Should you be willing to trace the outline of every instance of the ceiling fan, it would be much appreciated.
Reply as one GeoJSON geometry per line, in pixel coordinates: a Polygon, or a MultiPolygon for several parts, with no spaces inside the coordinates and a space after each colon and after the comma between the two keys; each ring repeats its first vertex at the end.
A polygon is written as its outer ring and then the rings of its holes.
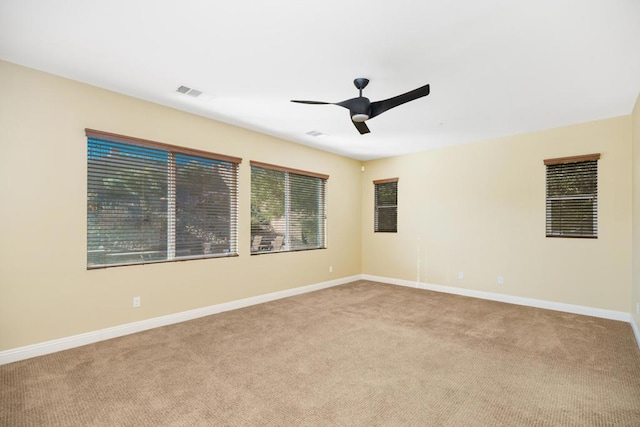
{"type": "Polygon", "coordinates": [[[390,109],[414,100],[428,95],[430,91],[428,84],[408,92],[385,100],[372,102],[367,98],[362,96],[362,90],[368,85],[369,80],[365,78],[356,78],[353,83],[359,91],[359,97],[350,99],[336,103],[317,101],[295,100],[291,100],[291,102],[307,104],[317,104],[322,105],[326,104],[337,105],[349,109],[352,122],[361,134],[371,133],[365,121],[374,117],[390,109]]]}

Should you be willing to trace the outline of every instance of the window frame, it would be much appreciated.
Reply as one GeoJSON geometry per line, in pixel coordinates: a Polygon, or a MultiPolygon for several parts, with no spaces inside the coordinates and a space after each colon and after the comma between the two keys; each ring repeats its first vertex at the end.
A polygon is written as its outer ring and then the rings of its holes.
{"type": "MultiPolygon", "coordinates": [[[[544,160],[545,170],[545,236],[548,238],[571,238],[594,239],[598,239],[598,183],[599,179],[598,166],[598,161],[600,158],[600,153],[593,153],[593,154],[547,159],[544,160]],[[579,163],[585,163],[585,169],[581,171],[573,170],[574,175],[578,173],[593,172],[594,176],[584,179],[581,178],[581,181],[593,180],[593,192],[575,195],[550,195],[550,179],[552,171],[551,167],[562,165],[576,164],[579,163]],[[554,231],[554,211],[561,209],[560,215],[566,216],[568,212],[575,212],[568,208],[554,207],[557,202],[578,201],[588,201],[592,202],[591,221],[591,233],[580,234],[572,233],[566,233],[562,230],[558,231],[554,231]],[[595,168],[590,166],[595,164],[595,168]]],[[[567,228],[571,225],[578,225],[581,221],[574,221],[567,224],[567,228]]]]}
{"type": "Polygon", "coordinates": [[[398,233],[398,187],[399,177],[391,178],[376,180],[373,181],[374,187],[374,233],[398,233]],[[395,184],[395,205],[381,205],[379,202],[379,198],[378,191],[384,186],[382,185],[395,184]],[[380,210],[393,209],[395,212],[395,223],[393,229],[380,229],[380,210]]]}
{"type": "MultiPolygon", "coordinates": [[[[250,233],[251,255],[258,255],[305,251],[326,249],[328,247],[327,194],[327,190],[329,175],[261,162],[250,160],[251,176],[251,195],[253,200],[254,168],[258,168],[269,171],[283,172],[285,175],[283,209],[285,228],[280,249],[275,249],[272,243],[259,241],[256,246],[253,224],[253,201],[251,208],[252,222],[250,233]],[[290,174],[307,177],[320,179],[322,195],[321,196],[322,201],[321,210],[321,232],[322,244],[315,247],[308,247],[292,249],[291,212],[290,174]]],[[[277,236],[271,241],[274,242],[277,236]]]]}
{"type": "MultiPolygon", "coordinates": [[[[160,215],[166,215],[166,224],[165,229],[167,242],[166,256],[161,259],[143,259],[133,262],[128,260],[123,262],[90,264],[90,246],[89,241],[91,234],[89,219],[90,213],[90,181],[87,182],[87,270],[136,265],[183,261],[199,259],[222,258],[238,256],[238,233],[239,217],[238,213],[239,191],[239,166],[242,161],[242,158],[200,150],[102,131],[86,128],[85,133],[88,150],[90,145],[89,140],[93,139],[121,145],[125,144],[132,147],[139,147],[143,149],[152,149],[166,152],[167,158],[166,192],[163,197],[167,199],[166,212],[156,211],[160,215]],[[203,254],[181,256],[176,253],[177,244],[176,240],[177,228],[176,216],[178,212],[176,204],[176,189],[178,184],[176,180],[176,173],[179,168],[176,164],[176,157],[190,157],[208,162],[212,161],[221,163],[231,171],[227,176],[232,178],[229,194],[229,233],[228,252],[218,253],[206,253],[207,249],[203,247],[203,254]]],[[[87,178],[91,173],[90,167],[87,162],[87,178]]]]}

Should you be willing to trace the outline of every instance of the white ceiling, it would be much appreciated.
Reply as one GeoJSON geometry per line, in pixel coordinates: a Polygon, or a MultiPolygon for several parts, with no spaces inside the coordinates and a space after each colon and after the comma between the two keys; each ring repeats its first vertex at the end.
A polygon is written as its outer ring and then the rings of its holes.
{"type": "Polygon", "coordinates": [[[640,91],[640,0],[394,0],[327,0],[311,2],[288,0],[108,0],[0,0],[0,59],[12,62],[353,158],[367,160],[615,116],[629,114],[640,91]],[[373,101],[385,99],[429,83],[432,94],[383,113],[367,122],[372,133],[361,136],[350,122],[348,110],[332,105],[307,105],[290,103],[291,98],[338,102],[358,95],[352,79],[367,76],[371,81],[363,93],[373,101]],[[181,84],[206,92],[198,99],[175,92],[181,84]],[[309,131],[320,131],[324,136],[308,136],[309,131]]]}

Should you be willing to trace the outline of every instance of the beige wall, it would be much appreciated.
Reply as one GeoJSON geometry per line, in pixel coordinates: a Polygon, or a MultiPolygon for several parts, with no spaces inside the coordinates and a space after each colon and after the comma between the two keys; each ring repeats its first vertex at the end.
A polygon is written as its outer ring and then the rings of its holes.
{"type": "Polygon", "coordinates": [[[571,304],[628,312],[631,293],[631,117],[616,118],[415,154],[367,162],[363,178],[363,273],[379,276],[444,285],[571,304]],[[599,163],[599,239],[562,239],[545,237],[545,170],[543,159],[601,152],[599,163]],[[373,233],[373,180],[399,176],[398,233],[373,233]],[[504,284],[497,285],[497,275],[504,276],[504,284]],[[464,280],[458,280],[458,272],[464,272],[464,280]]]}
{"type": "Polygon", "coordinates": [[[0,350],[8,349],[209,305],[354,275],[361,273],[360,180],[360,162],[288,142],[4,62],[0,62],[0,174],[0,350]],[[242,157],[240,172],[240,257],[227,259],[213,259],[86,271],[86,140],[83,128],[90,128],[242,157]],[[255,256],[249,256],[250,200],[250,159],[328,174],[328,228],[329,248],[325,250],[255,256]],[[142,296],[142,308],[132,309],[132,296],[142,296]]]}
{"type": "Polygon", "coordinates": [[[0,351],[209,305],[363,273],[387,277],[629,312],[640,299],[640,116],[640,97],[632,115],[467,145],[368,162],[362,174],[359,162],[0,61],[0,181],[0,351]],[[86,271],[86,127],[241,157],[240,180],[240,257],[228,259],[214,259],[86,271]],[[329,246],[327,250],[257,256],[249,256],[249,159],[328,174],[328,222],[329,246]],[[599,238],[595,240],[544,238],[545,158],[592,153],[603,153],[599,165],[599,238]],[[399,176],[399,233],[373,234],[373,180],[399,176]],[[131,308],[132,296],[142,296],[142,308],[131,308]],[[505,276],[505,284],[496,284],[497,275],[505,276]]]}
{"type": "Polygon", "coordinates": [[[632,113],[632,146],[633,182],[632,186],[633,200],[632,216],[633,218],[633,249],[632,253],[633,261],[632,275],[633,289],[633,296],[630,310],[634,318],[636,326],[640,327],[640,287],[640,95],[639,95],[632,113]]]}

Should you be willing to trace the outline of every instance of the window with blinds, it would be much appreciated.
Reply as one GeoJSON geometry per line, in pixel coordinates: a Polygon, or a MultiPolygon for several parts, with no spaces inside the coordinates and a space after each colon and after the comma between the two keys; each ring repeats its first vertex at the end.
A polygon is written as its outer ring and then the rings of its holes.
{"type": "Polygon", "coordinates": [[[326,248],[326,182],[329,176],[251,161],[251,255],[267,253],[316,249],[326,248]]]}
{"type": "Polygon", "coordinates": [[[373,181],[375,189],[374,228],[374,232],[397,232],[397,204],[398,178],[385,179],[373,181]]]}
{"type": "Polygon", "coordinates": [[[237,231],[238,165],[242,159],[87,129],[88,150],[87,154],[88,176],[87,199],[87,267],[92,268],[237,255],[237,231]]]}
{"type": "Polygon", "coordinates": [[[600,154],[588,155],[544,160],[546,171],[546,237],[597,238],[597,164],[600,154]]]}

